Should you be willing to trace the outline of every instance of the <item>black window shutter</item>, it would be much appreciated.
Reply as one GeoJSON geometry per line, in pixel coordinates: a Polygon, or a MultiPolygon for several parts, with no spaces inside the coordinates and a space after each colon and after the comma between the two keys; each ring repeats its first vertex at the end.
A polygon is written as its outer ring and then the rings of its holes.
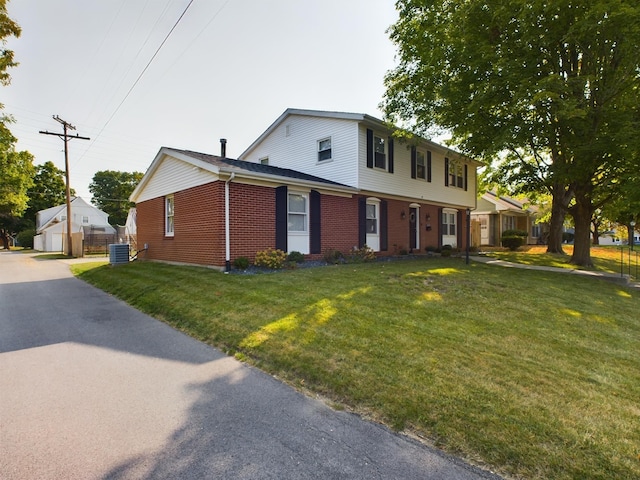
{"type": "Polygon", "coordinates": [[[411,150],[411,178],[416,178],[417,161],[416,158],[416,147],[412,145],[411,150]]]}
{"type": "Polygon", "coordinates": [[[430,182],[432,181],[432,164],[431,151],[427,151],[427,181],[430,182]]]}
{"type": "Polygon", "coordinates": [[[315,190],[311,190],[310,195],[310,254],[317,254],[321,253],[321,194],[315,190]]]}
{"type": "Polygon", "coordinates": [[[447,158],[444,159],[445,163],[445,186],[449,186],[449,159],[447,158]]]}
{"type": "Polygon", "coordinates": [[[394,140],[391,136],[388,139],[388,172],[390,173],[394,173],[394,140]]]}
{"type": "Polygon", "coordinates": [[[457,230],[457,246],[458,248],[462,248],[464,241],[463,242],[464,236],[464,230],[462,227],[463,213],[460,209],[457,213],[457,226],[456,224],[457,230]]]}
{"type": "Polygon", "coordinates": [[[287,186],[276,187],[275,192],[276,197],[275,200],[276,207],[275,218],[275,247],[285,252],[288,251],[287,239],[288,235],[287,226],[288,228],[288,207],[287,203],[288,197],[288,191],[287,186]]]}
{"type": "Polygon", "coordinates": [[[366,199],[362,196],[358,201],[358,246],[359,248],[363,247],[366,243],[366,199]]]}
{"type": "Polygon", "coordinates": [[[468,189],[468,167],[466,163],[464,166],[464,190],[467,191],[468,189]]]}
{"type": "Polygon", "coordinates": [[[443,210],[442,208],[438,208],[438,215],[439,219],[437,223],[438,227],[438,246],[440,249],[443,245],[443,236],[444,232],[443,217],[443,210]]]}
{"type": "Polygon", "coordinates": [[[368,168],[373,168],[374,161],[373,148],[373,132],[371,129],[367,129],[366,133],[367,137],[366,142],[366,160],[368,168]]]}
{"type": "Polygon", "coordinates": [[[380,206],[380,251],[388,251],[388,212],[387,201],[382,200],[380,206]]]}

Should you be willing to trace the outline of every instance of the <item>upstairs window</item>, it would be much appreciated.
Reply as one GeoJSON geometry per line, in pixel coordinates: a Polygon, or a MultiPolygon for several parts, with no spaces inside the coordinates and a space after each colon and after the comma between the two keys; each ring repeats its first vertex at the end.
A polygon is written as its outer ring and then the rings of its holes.
{"type": "MultiPolygon", "coordinates": [[[[458,188],[465,188],[465,170],[464,165],[455,161],[448,161],[448,186],[458,188]]],[[[447,159],[444,160],[447,161],[447,159]]]]}
{"type": "Polygon", "coordinates": [[[89,217],[87,216],[83,216],[82,219],[83,224],[88,224],[89,222],[89,217]]]}
{"type": "Polygon", "coordinates": [[[169,196],[165,197],[165,235],[170,237],[174,236],[174,199],[173,194],[169,196]]]}
{"type": "Polygon", "coordinates": [[[374,166],[377,168],[386,169],[386,157],[385,140],[381,137],[374,135],[374,166]]]}
{"type": "Polygon", "coordinates": [[[328,138],[318,141],[318,161],[320,162],[327,161],[332,159],[332,145],[331,138],[328,138]]]}
{"type": "Polygon", "coordinates": [[[269,159],[268,157],[264,157],[259,159],[259,163],[263,165],[269,165],[269,159]]]}
{"type": "Polygon", "coordinates": [[[416,153],[416,178],[425,179],[426,177],[425,159],[425,155],[424,152],[418,151],[416,153]]]}

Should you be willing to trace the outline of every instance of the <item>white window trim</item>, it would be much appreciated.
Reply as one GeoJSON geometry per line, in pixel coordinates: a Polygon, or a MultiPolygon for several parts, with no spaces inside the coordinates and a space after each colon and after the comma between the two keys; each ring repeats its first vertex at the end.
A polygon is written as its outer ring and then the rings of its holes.
{"type": "Polygon", "coordinates": [[[288,222],[289,215],[304,215],[304,230],[291,230],[287,226],[288,235],[302,235],[306,236],[309,235],[309,195],[307,192],[295,191],[289,191],[287,197],[287,224],[288,222]],[[299,212],[291,212],[289,209],[289,199],[291,195],[297,195],[303,197],[305,200],[305,210],[304,214],[299,212]]]}
{"type": "MultiPolygon", "coordinates": [[[[455,234],[450,234],[449,230],[450,230],[449,226],[452,225],[451,223],[446,222],[447,228],[447,233],[443,232],[443,236],[453,237],[457,238],[459,226],[458,227],[457,216],[458,210],[454,209],[442,209],[442,215],[453,215],[453,224],[455,226],[455,234]]],[[[442,218],[441,220],[441,224],[445,224],[442,218]]]]}
{"type": "Polygon", "coordinates": [[[167,195],[165,198],[165,237],[173,237],[175,230],[175,204],[174,195],[167,195]],[[169,202],[171,202],[172,208],[171,216],[169,214],[169,202]],[[171,218],[171,222],[169,222],[169,218],[171,218]],[[169,229],[171,225],[171,231],[169,229]]]}
{"type": "Polygon", "coordinates": [[[318,140],[317,143],[317,152],[318,154],[317,159],[317,163],[322,164],[333,161],[333,143],[332,138],[330,135],[329,137],[325,137],[318,140]],[[327,141],[327,139],[330,143],[330,147],[329,149],[331,153],[329,157],[329,158],[324,159],[320,160],[320,152],[323,150],[320,150],[320,146],[322,142],[327,141]]]}
{"type": "MultiPolygon", "coordinates": [[[[369,233],[367,228],[366,236],[367,238],[366,244],[375,251],[380,251],[380,212],[381,200],[377,198],[373,197],[366,198],[366,206],[371,205],[375,206],[376,210],[376,233],[369,233]]],[[[367,221],[368,219],[364,220],[367,221]]]]}
{"type": "Polygon", "coordinates": [[[373,134],[373,167],[378,170],[387,171],[389,159],[388,156],[388,140],[382,135],[375,132],[373,134]],[[378,166],[376,163],[376,137],[382,140],[384,147],[384,166],[378,166]]]}
{"type": "Polygon", "coordinates": [[[267,156],[265,157],[259,158],[258,163],[262,164],[263,165],[269,165],[269,157],[267,156]]]}

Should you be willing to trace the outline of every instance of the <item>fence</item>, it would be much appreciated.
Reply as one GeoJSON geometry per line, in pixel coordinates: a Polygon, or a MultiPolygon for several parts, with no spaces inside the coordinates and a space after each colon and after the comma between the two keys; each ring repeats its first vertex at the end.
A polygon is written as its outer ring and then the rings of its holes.
{"type": "MultiPolygon", "coordinates": [[[[633,246],[625,246],[620,248],[620,276],[628,275],[633,278],[638,279],[639,264],[639,250],[634,250],[633,246]]],[[[639,248],[640,246],[635,247],[639,248]]]]}

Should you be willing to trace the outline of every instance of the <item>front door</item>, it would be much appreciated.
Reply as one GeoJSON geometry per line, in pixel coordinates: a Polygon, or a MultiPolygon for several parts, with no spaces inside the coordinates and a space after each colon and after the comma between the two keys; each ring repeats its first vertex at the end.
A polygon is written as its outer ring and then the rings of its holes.
{"type": "Polygon", "coordinates": [[[409,247],[411,252],[418,248],[418,213],[417,208],[410,208],[409,221],[409,247]]]}

